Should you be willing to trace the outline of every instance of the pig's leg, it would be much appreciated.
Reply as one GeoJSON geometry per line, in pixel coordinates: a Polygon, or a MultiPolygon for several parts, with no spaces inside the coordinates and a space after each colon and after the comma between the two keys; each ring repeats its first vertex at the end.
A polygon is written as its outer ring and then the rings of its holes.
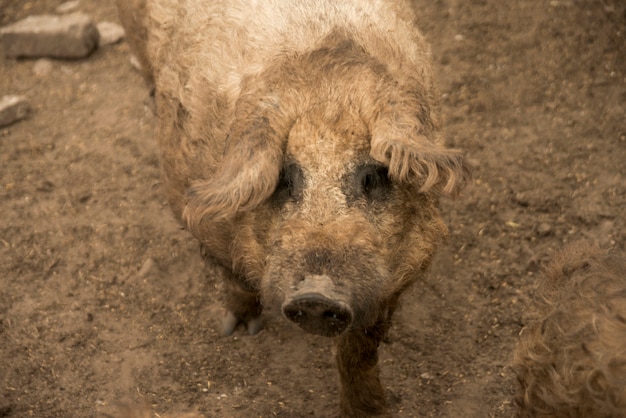
{"type": "Polygon", "coordinates": [[[252,289],[248,288],[241,279],[235,277],[231,277],[226,280],[225,287],[225,299],[224,303],[226,310],[226,314],[223,321],[223,331],[225,335],[231,335],[240,323],[244,323],[250,335],[254,335],[262,329],[261,313],[262,309],[259,299],[259,294],[252,289]]]}
{"type": "Polygon", "coordinates": [[[398,300],[405,288],[400,288],[382,305],[387,308],[380,313],[379,318],[374,325],[365,329],[357,329],[349,331],[337,338],[337,360],[341,386],[341,392],[340,405],[342,418],[353,417],[391,417],[379,376],[378,357],[378,347],[385,338],[392,323],[392,317],[398,305],[398,300]]]}
{"type": "Polygon", "coordinates": [[[341,414],[342,418],[355,417],[390,416],[383,388],[379,379],[378,356],[378,347],[384,336],[388,327],[386,322],[381,321],[372,327],[365,330],[351,330],[337,338],[337,361],[341,384],[341,396],[340,400],[341,414]]]}
{"type": "Polygon", "coordinates": [[[246,282],[244,278],[234,275],[230,270],[213,258],[210,252],[205,246],[201,245],[201,255],[207,264],[212,269],[219,269],[221,274],[225,279],[224,283],[223,294],[224,298],[223,302],[226,312],[222,321],[223,331],[224,335],[231,335],[239,324],[245,324],[250,335],[258,333],[262,328],[261,313],[262,309],[258,291],[249,286],[246,282]]]}

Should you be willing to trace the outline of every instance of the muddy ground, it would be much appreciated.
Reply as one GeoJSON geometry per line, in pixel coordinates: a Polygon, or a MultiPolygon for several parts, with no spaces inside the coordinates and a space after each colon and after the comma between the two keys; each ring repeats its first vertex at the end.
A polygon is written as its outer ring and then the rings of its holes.
{"type": "MultiPolygon", "coordinates": [[[[329,417],[337,410],[338,384],[330,340],[304,334],[281,318],[267,318],[267,328],[252,338],[242,331],[226,338],[219,333],[218,273],[203,265],[197,244],[174,221],[162,195],[152,113],[145,84],[130,65],[128,45],[122,43],[100,49],[84,61],[52,61],[52,71],[42,76],[34,72],[35,60],[0,60],[0,94],[26,94],[34,108],[27,119],[0,129],[0,417],[90,417],[110,413],[117,399],[148,404],[159,414],[196,410],[209,417],[329,417]]],[[[450,144],[465,151],[473,167],[474,181],[457,200],[443,201],[443,211],[451,237],[438,255],[430,278],[406,294],[387,343],[381,347],[382,376],[393,411],[400,417],[511,417],[515,379],[508,365],[518,333],[527,320],[537,276],[543,264],[562,244],[584,238],[598,241],[605,247],[623,250],[626,245],[626,4],[620,0],[523,0],[512,2],[496,0],[415,0],[420,27],[432,44],[450,144]]],[[[0,26],[36,13],[53,12],[60,0],[1,0],[0,26]]],[[[99,21],[117,19],[111,2],[82,0],[79,8],[99,21]]]]}

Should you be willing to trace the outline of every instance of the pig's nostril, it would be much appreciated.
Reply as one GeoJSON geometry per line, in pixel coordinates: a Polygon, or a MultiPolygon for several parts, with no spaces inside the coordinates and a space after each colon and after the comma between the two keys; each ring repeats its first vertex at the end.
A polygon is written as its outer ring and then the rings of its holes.
{"type": "Polygon", "coordinates": [[[314,293],[308,293],[294,298],[283,305],[283,312],[285,316],[309,333],[332,337],[337,335],[344,331],[352,321],[352,314],[348,307],[342,302],[332,300],[320,294],[314,293]]]}
{"type": "Polygon", "coordinates": [[[329,311],[325,311],[323,315],[325,318],[335,320],[337,319],[337,314],[334,312],[329,311]]]}

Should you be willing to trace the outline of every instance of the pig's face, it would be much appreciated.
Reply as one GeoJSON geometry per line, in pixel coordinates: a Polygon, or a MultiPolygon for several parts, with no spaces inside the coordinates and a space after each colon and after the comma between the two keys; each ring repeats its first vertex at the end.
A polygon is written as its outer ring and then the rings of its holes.
{"type": "Polygon", "coordinates": [[[281,62],[263,74],[244,80],[230,123],[224,157],[210,179],[196,181],[188,190],[184,216],[192,232],[224,263],[231,263],[233,272],[246,280],[250,287],[259,290],[264,306],[279,311],[309,332],[332,336],[352,327],[366,327],[385,316],[384,309],[411,283],[425,272],[437,243],[447,233],[436,208],[439,194],[460,189],[468,173],[458,152],[444,148],[439,140],[436,101],[427,81],[416,79],[404,86],[399,85],[384,66],[353,41],[330,35],[327,47],[281,62]]]}
{"type": "Polygon", "coordinates": [[[439,217],[434,200],[413,185],[396,182],[388,176],[388,167],[371,157],[369,131],[357,116],[345,113],[333,120],[333,125],[324,122],[323,112],[314,109],[298,118],[289,133],[278,183],[270,198],[254,210],[240,216],[238,230],[243,230],[235,241],[238,270],[254,271],[258,277],[263,306],[280,312],[308,332],[329,336],[337,335],[349,327],[365,327],[373,324],[386,306],[386,301],[401,291],[426,269],[438,240],[445,235],[446,230],[439,217]]]}

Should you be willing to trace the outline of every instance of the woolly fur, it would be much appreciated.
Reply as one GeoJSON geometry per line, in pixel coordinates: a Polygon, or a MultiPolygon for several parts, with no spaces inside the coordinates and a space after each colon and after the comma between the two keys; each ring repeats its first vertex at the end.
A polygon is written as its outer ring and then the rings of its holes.
{"type": "Polygon", "coordinates": [[[272,1],[219,1],[211,2],[165,0],[148,4],[150,34],[146,50],[157,86],[158,105],[161,109],[162,139],[167,161],[186,161],[185,165],[168,163],[166,179],[173,193],[190,188],[184,207],[174,204],[176,211],[184,209],[184,216],[193,229],[202,218],[228,219],[238,212],[252,209],[265,200],[275,187],[290,129],[298,116],[320,102],[337,103],[358,108],[370,134],[372,158],[389,166],[390,175],[399,181],[419,183],[421,191],[455,193],[463,186],[467,171],[458,152],[444,147],[440,135],[437,97],[433,87],[429,49],[414,25],[412,11],[404,2],[307,0],[298,2],[272,1]],[[180,135],[180,146],[174,152],[164,136],[180,135]],[[180,132],[170,132],[173,124],[180,132]]]}
{"type": "Polygon", "coordinates": [[[626,417],[626,257],[607,253],[590,244],[578,243],[565,250],[548,266],[540,290],[543,298],[539,303],[539,316],[523,330],[520,341],[515,353],[514,366],[520,384],[517,399],[518,407],[518,417],[599,418],[626,417]]]}
{"type": "Polygon", "coordinates": [[[225,303],[230,319],[224,330],[230,334],[240,322],[257,325],[261,307],[281,310],[295,288],[309,277],[323,277],[333,298],[344,301],[353,315],[350,324],[336,336],[342,417],[388,415],[389,411],[378,375],[377,349],[389,326],[401,292],[425,275],[436,247],[448,233],[438,210],[438,199],[443,193],[457,194],[469,176],[459,152],[445,147],[441,136],[438,97],[433,85],[429,48],[416,28],[409,2],[369,0],[251,0],[118,0],[118,7],[147,78],[155,87],[165,191],[174,213],[200,241],[209,256],[227,269],[230,288],[225,303]],[[298,193],[277,204],[274,194],[288,165],[297,166],[298,177],[286,180],[297,184],[298,193]],[[380,172],[384,176],[376,196],[368,195],[360,174],[371,173],[374,184],[380,172]]]}

